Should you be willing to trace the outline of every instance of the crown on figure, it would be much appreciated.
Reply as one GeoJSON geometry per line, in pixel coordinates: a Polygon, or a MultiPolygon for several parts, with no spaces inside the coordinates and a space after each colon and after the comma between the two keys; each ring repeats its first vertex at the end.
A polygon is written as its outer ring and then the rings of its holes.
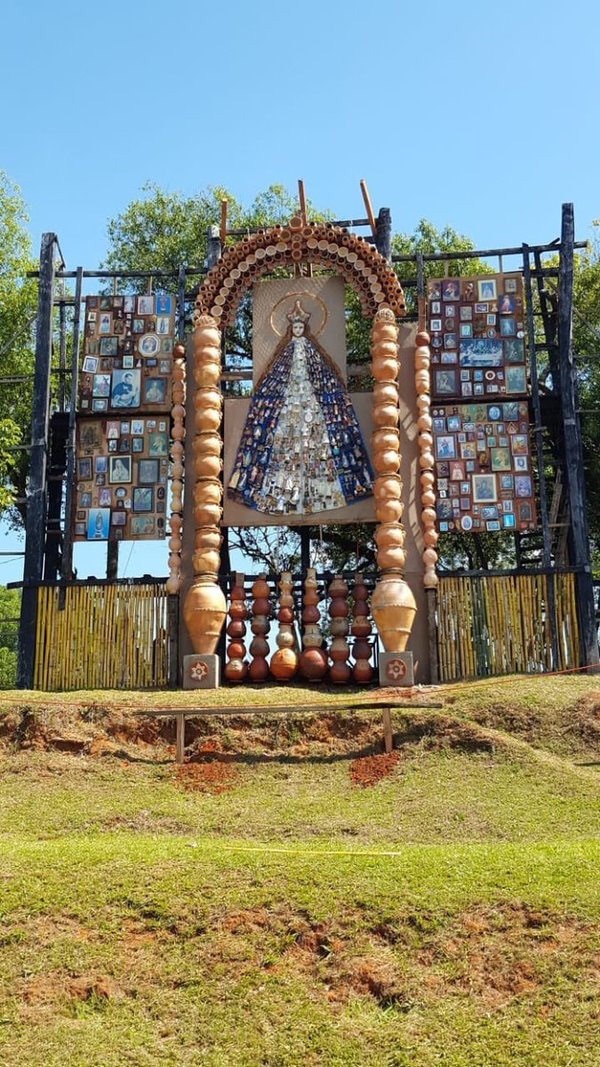
{"type": "Polygon", "coordinates": [[[299,299],[297,299],[291,311],[286,316],[290,323],[298,322],[299,321],[306,324],[310,318],[310,313],[305,311],[302,307],[299,299]]]}

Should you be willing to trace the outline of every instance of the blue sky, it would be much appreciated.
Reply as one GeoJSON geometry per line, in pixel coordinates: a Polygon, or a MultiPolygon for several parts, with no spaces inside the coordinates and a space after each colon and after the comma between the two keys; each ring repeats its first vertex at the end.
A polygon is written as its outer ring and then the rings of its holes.
{"type": "MultiPolygon", "coordinates": [[[[526,0],[520,5],[447,4],[437,0],[411,5],[395,0],[307,0],[293,5],[267,0],[211,5],[185,0],[168,5],[151,0],[99,4],[6,0],[2,7],[0,165],[20,186],[30,214],[34,247],[45,229],[57,231],[69,266],[96,267],[106,253],[106,224],[150,181],[189,194],[208,185],[225,185],[244,203],[274,182],[294,189],[301,176],[313,201],[343,217],[363,215],[359,180],[366,177],[375,207],[390,206],[396,230],[411,231],[422,216],[470,235],[480,248],[548,241],[559,235],[561,202],[574,200],[578,238],[590,237],[592,220],[599,215],[599,8],[589,0],[526,0]]],[[[165,553],[158,545],[152,560],[135,547],[128,574],[147,569],[165,553]]]]}

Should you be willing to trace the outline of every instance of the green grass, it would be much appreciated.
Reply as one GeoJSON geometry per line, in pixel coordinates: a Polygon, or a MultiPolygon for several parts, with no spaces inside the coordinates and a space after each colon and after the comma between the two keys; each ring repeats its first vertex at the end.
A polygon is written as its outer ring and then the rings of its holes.
{"type": "MultiPolygon", "coordinates": [[[[444,712],[402,710],[393,714],[399,760],[391,775],[369,790],[355,787],[349,774],[353,760],[380,746],[381,724],[364,714],[340,715],[328,723],[290,715],[279,731],[271,721],[211,720],[198,727],[199,741],[215,743],[217,761],[233,773],[227,791],[218,794],[183,790],[165,737],[149,744],[136,739],[130,714],[114,707],[125,695],[85,694],[83,718],[56,696],[38,709],[18,735],[29,749],[12,744],[22,707],[35,702],[19,695],[4,716],[5,746],[0,756],[0,1062],[25,1067],[115,1067],[155,1065],[194,1067],[322,1067],[598,1067],[600,956],[600,786],[594,731],[594,679],[540,679],[443,691],[444,712]],[[79,756],[55,750],[60,737],[86,743],[79,756]]],[[[275,704],[294,691],[274,688],[275,704]]],[[[264,690],[244,694],[265,704],[264,690]]],[[[228,704],[243,692],[221,691],[228,704]]],[[[318,703],[324,696],[312,689],[305,697],[318,703]]],[[[337,693],[341,713],[348,697],[337,693]]]]}

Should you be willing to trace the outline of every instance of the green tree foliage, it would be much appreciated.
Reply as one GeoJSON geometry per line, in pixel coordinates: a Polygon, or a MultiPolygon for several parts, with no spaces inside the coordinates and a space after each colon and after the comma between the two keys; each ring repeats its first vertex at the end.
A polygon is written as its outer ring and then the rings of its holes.
{"type": "Polygon", "coordinates": [[[13,688],[16,683],[17,652],[18,646],[18,622],[20,610],[20,595],[19,591],[0,586],[0,689],[13,688]]]}
{"type": "Polygon", "coordinates": [[[596,219],[594,237],[587,251],[576,256],[574,278],[574,317],[573,342],[577,365],[586,479],[588,520],[595,559],[595,571],[600,573],[600,221],[596,219]]]}
{"type": "Polygon", "coordinates": [[[27,439],[30,421],[33,356],[32,340],[37,298],[37,282],[26,278],[26,272],[34,266],[31,254],[30,241],[26,230],[27,218],[23,201],[18,190],[5,173],[0,171],[0,376],[4,379],[0,384],[0,512],[7,512],[15,498],[24,496],[28,464],[28,453],[13,451],[16,446],[27,439]]]}

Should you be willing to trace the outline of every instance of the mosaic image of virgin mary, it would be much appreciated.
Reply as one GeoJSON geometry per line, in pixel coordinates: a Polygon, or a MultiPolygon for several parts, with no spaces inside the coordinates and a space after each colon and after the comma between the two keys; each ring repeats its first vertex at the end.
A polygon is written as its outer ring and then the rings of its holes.
{"type": "Polygon", "coordinates": [[[241,504],[267,514],[308,515],[337,509],[372,496],[373,474],[354,408],[336,366],[311,335],[308,328],[309,315],[297,300],[288,317],[290,326],[257,386],[251,402],[228,488],[228,495],[241,504]]]}

